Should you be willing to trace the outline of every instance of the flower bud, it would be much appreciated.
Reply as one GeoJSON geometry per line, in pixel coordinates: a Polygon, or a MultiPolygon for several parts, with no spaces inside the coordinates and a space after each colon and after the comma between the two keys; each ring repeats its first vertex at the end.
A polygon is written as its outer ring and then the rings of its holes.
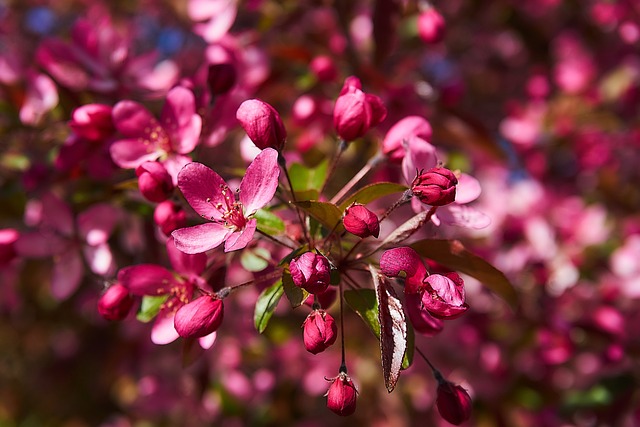
{"type": "Polygon", "coordinates": [[[73,130],[75,134],[83,138],[94,141],[103,140],[112,135],[115,131],[112,119],[112,107],[108,105],[98,104],[88,104],[77,108],[72,112],[72,116],[68,126],[73,130]]]}
{"type": "Polygon", "coordinates": [[[141,193],[147,200],[154,202],[161,202],[167,199],[173,191],[174,187],[171,177],[163,165],[158,162],[146,162],[136,167],[136,174],[138,177],[138,186],[141,193]]]}
{"type": "Polygon", "coordinates": [[[313,310],[308,316],[303,324],[303,339],[306,350],[313,354],[317,354],[323,351],[335,342],[337,335],[337,327],[332,316],[328,314],[325,310],[313,310]]]}
{"type": "Polygon", "coordinates": [[[328,259],[321,255],[311,252],[306,252],[299,257],[290,261],[290,271],[293,281],[296,286],[300,287],[313,294],[321,293],[325,291],[329,285],[330,281],[330,267],[328,259]]]}
{"type": "Polygon", "coordinates": [[[327,407],[335,413],[341,416],[347,416],[353,414],[356,408],[357,389],[348,375],[344,372],[340,372],[338,376],[327,381],[333,382],[332,383],[327,392],[327,407]]]}
{"type": "Polygon", "coordinates": [[[418,174],[412,183],[411,188],[414,195],[419,198],[421,202],[433,206],[443,206],[448,204],[454,202],[456,194],[456,186],[458,181],[455,175],[448,169],[441,167],[434,167],[427,171],[418,174]]]}
{"type": "Polygon", "coordinates": [[[287,135],[285,128],[278,112],[269,104],[257,99],[251,99],[243,102],[238,109],[235,116],[249,137],[259,149],[263,149],[270,147],[279,151],[283,148],[287,135]]]}
{"type": "Polygon", "coordinates": [[[429,275],[424,282],[429,285],[422,295],[422,304],[434,317],[450,319],[456,318],[463,314],[469,307],[465,302],[465,293],[463,279],[456,273],[448,273],[444,275],[436,274],[429,275]]]}
{"type": "Polygon", "coordinates": [[[7,264],[14,259],[16,255],[15,244],[19,237],[20,236],[18,231],[11,228],[5,229],[0,229],[0,266],[7,264]]]}
{"type": "Polygon", "coordinates": [[[433,7],[429,7],[418,16],[418,33],[420,37],[425,43],[434,44],[439,42],[444,38],[445,28],[445,21],[441,14],[433,7]]]}
{"type": "Polygon", "coordinates": [[[471,416],[472,404],[471,398],[465,389],[459,385],[456,385],[443,379],[438,383],[436,405],[441,416],[450,423],[455,425],[459,425],[468,420],[471,416]]]}
{"type": "Polygon", "coordinates": [[[340,95],[336,101],[333,113],[333,121],[337,134],[345,141],[352,141],[362,136],[371,128],[383,121],[387,114],[386,109],[378,96],[364,93],[360,88],[360,81],[353,76],[346,79],[340,95]]]}
{"type": "Polygon", "coordinates": [[[118,320],[123,320],[128,314],[134,302],[134,301],[127,288],[120,284],[114,284],[106,290],[106,291],[100,298],[98,302],[98,312],[104,319],[113,321],[118,320]]]}
{"type": "Polygon", "coordinates": [[[187,222],[186,219],[186,214],[182,208],[178,205],[169,200],[165,200],[157,205],[154,212],[154,221],[160,228],[164,234],[168,236],[176,229],[185,227],[187,222]]]}
{"type": "Polygon", "coordinates": [[[218,329],[222,322],[224,313],[224,308],[222,300],[213,297],[209,295],[204,295],[179,308],[176,313],[174,319],[174,326],[179,335],[184,338],[196,338],[205,336],[210,334],[218,329]]]}
{"type": "Polygon", "coordinates": [[[364,206],[360,204],[354,203],[345,210],[345,214],[343,221],[344,226],[347,231],[359,237],[364,238],[373,235],[376,239],[379,235],[380,227],[378,217],[372,212],[364,206]]]}
{"type": "Polygon", "coordinates": [[[218,63],[209,65],[208,71],[207,82],[211,94],[215,96],[225,94],[232,89],[236,82],[237,75],[235,67],[229,63],[218,63]]]}
{"type": "Polygon", "coordinates": [[[319,81],[324,82],[330,82],[335,80],[338,75],[338,71],[331,57],[322,55],[316,57],[311,61],[310,66],[311,70],[319,81]]]}

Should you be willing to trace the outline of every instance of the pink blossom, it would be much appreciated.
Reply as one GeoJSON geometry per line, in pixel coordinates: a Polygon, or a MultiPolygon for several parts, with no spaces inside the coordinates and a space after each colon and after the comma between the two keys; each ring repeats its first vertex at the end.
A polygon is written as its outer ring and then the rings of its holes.
{"type": "Polygon", "coordinates": [[[287,135],[286,130],[278,112],[269,104],[258,99],[251,99],[243,102],[238,109],[236,113],[236,117],[249,137],[259,149],[263,149],[270,147],[279,151],[283,148],[287,135]]]}
{"type": "Polygon", "coordinates": [[[455,200],[456,192],[456,187],[458,181],[454,174],[448,169],[441,167],[435,167],[423,172],[419,173],[413,181],[411,185],[412,193],[423,203],[433,206],[443,206],[451,203],[455,200]]]}
{"type": "Polygon", "coordinates": [[[112,119],[112,106],[101,104],[86,104],[75,109],[72,113],[71,119],[69,122],[69,126],[75,134],[85,139],[93,141],[98,141],[106,139],[115,133],[115,128],[112,119]]]}
{"type": "Polygon", "coordinates": [[[176,87],[168,93],[159,121],[144,106],[136,102],[127,100],[118,102],[113,109],[113,120],[116,128],[124,138],[116,141],[111,145],[110,152],[115,163],[123,168],[133,169],[145,162],[159,160],[165,167],[176,183],[178,171],[191,160],[186,154],[190,153],[198,144],[202,123],[201,117],[196,113],[194,95],[190,90],[183,87],[176,87]]]}
{"type": "Polygon", "coordinates": [[[317,354],[324,351],[334,343],[337,337],[337,327],[332,316],[324,310],[313,310],[307,317],[303,324],[303,339],[306,350],[313,354],[317,354]]]}
{"type": "Polygon", "coordinates": [[[140,191],[145,198],[153,202],[161,202],[170,197],[174,188],[172,179],[162,164],[158,162],[146,162],[136,167],[136,174],[138,177],[138,186],[140,191]]]}
{"type": "Polygon", "coordinates": [[[399,121],[390,128],[386,134],[382,143],[382,151],[393,163],[401,163],[406,154],[405,147],[406,141],[413,137],[421,138],[427,145],[432,136],[432,130],[431,126],[427,120],[419,116],[407,116],[399,121]]]}
{"type": "Polygon", "coordinates": [[[295,285],[304,289],[308,292],[315,294],[325,292],[330,282],[330,265],[328,259],[322,255],[311,252],[306,252],[300,256],[291,260],[289,266],[292,278],[295,285]]]}
{"type": "Polygon", "coordinates": [[[345,210],[343,221],[344,226],[347,231],[359,237],[364,238],[371,236],[377,237],[379,236],[380,226],[378,217],[363,205],[354,203],[345,210]]]}
{"type": "Polygon", "coordinates": [[[224,37],[234,23],[237,13],[237,0],[189,0],[188,5],[188,13],[190,18],[197,23],[194,26],[194,32],[199,35],[209,43],[217,42],[224,37]]]}
{"type": "Polygon", "coordinates": [[[178,186],[193,209],[201,216],[211,222],[177,230],[172,233],[178,248],[183,252],[193,254],[207,251],[216,247],[225,241],[225,252],[242,249],[251,241],[256,229],[257,221],[251,215],[271,201],[277,189],[280,170],[277,162],[278,152],[271,148],[265,148],[255,159],[248,168],[239,188],[239,201],[236,201],[235,196],[225,181],[214,171],[200,163],[191,163],[184,167],[178,178],[178,186]]]}
{"type": "Polygon", "coordinates": [[[154,211],[154,221],[165,235],[170,235],[175,230],[184,227],[187,222],[186,213],[181,206],[170,200],[165,200],[157,205],[154,211]]]}
{"type": "Polygon", "coordinates": [[[335,413],[341,416],[347,416],[352,414],[355,412],[357,399],[357,390],[350,377],[346,373],[341,371],[337,377],[330,379],[331,385],[326,394],[327,398],[327,407],[335,413]]]}
{"type": "Polygon", "coordinates": [[[433,7],[429,7],[419,14],[418,21],[418,33],[420,37],[425,43],[432,44],[440,42],[444,38],[445,28],[445,21],[441,14],[433,7]]]}
{"type": "Polygon", "coordinates": [[[51,79],[46,75],[30,70],[26,74],[26,94],[24,102],[20,109],[19,115],[22,123],[29,125],[36,125],[41,122],[45,114],[58,105],[59,98],[57,88],[51,79]]]}
{"type": "Polygon", "coordinates": [[[213,297],[209,295],[204,295],[178,308],[174,318],[174,325],[176,330],[182,338],[188,338],[193,337],[197,338],[206,336],[216,331],[222,323],[224,312],[224,306],[222,300],[213,297]]]}

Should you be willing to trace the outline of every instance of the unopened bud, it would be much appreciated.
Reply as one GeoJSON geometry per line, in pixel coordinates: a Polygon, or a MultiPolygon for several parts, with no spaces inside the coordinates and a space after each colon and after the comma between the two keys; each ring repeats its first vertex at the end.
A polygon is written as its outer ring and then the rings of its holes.
{"type": "Polygon", "coordinates": [[[456,385],[443,379],[438,383],[436,405],[441,416],[450,423],[455,425],[459,425],[468,420],[471,416],[472,404],[471,398],[465,389],[459,385],[456,385]]]}
{"type": "Polygon", "coordinates": [[[169,200],[159,203],[156,207],[154,213],[154,221],[160,228],[164,234],[168,236],[176,229],[185,227],[187,222],[186,219],[186,212],[178,205],[169,200]]]}
{"type": "Polygon", "coordinates": [[[299,257],[290,261],[290,271],[293,281],[296,286],[300,287],[313,294],[321,293],[326,290],[330,283],[330,265],[328,259],[322,255],[311,252],[306,252],[299,257]]]}
{"type": "Polygon", "coordinates": [[[332,316],[328,314],[325,310],[313,310],[308,316],[303,324],[303,339],[306,350],[313,354],[317,354],[325,350],[335,342],[337,335],[337,327],[332,316]]]}
{"type": "Polygon", "coordinates": [[[0,266],[7,264],[14,259],[16,255],[15,244],[19,237],[20,236],[18,231],[11,228],[5,229],[0,229],[0,266]]]}
{"type": "Polygon", "coordinates": [[[334,81],[338,75],[338,71],[331,57],[322,55],[316,57],[311,61],[310,66],[311,71],[313,72],[318,80],[322,82],[327,82],[334,81]]]}
{"type": "Polygon", "coordinates": [[[106,291],[100,298],[98,302],[98,312],[104,319],[113,321],[122,320],[127,316],[134,302],[134,301],[127,288],[120,284],[114,284],[106,290],[106,291]]]}
{"type": "Polygon", "coordinates": [[[174,187],[171,177],[163,165],[158,162],[146,162],[136,167],[136,174],[138,177],[138,186],[141,193],[147,200],[154,202],[161,202],[167,199],[173,191],[174,187]]]}
{"type": "Polygon", "coordinates": [[[364,206],[360,204],[353,204],[345,210],[345,214],[343,221],[344,226],[347,231],[359,237],[364,238],[372,235],[377,238],[379,235],[380,227],[378,217],[372,212],[364,206]]]}
{"type": "Polygon", "coordinates": [[[259,149],[263,149],[270,147],[279,151],[283,148],[287,135],[286,130],[278,112],[269,104],[257,99],[251,99],[243,102],[238,109],[235,116],[249,137],[259,149]]]}
{"type": "Polygon", "coordinates": [[[414,195],[419,198],[421,202],[433,206],[443,206],[455,201],[457,180],[456,176],[448,169],[441,167],[434,167],[427,171],[419,174],[412,182],[411,189],[414,195]]]}
{"type": "Polygon", "coordinates": [[[387,115],[387,111],[379,97],[374,95],[364,93],[360,88],[360,82],[356,77],[351,77],[346,80],[340,95],[336,101],[333,114],[333,121],[337,134],[345,141],[352,141],[364,135],[370,128],[375,126],[382,122],[387,115]]]}
{"type": "Polygon", "coordinates": [[[237,75],[235,67],[229,63],[218,63],[209,65],[208,71],[207,82],[210,91],[212,95],[224,95],[232,89],[236,82],[237,75]]]}
{"type": "Polygon", "coordinates": [[[340,372],[338,376],[327,380],[332,382],[326,395],[327,397],[327,407],[335,413],[341,416],[347,416],[353,414],[356,408],[357,390],[349,376],[344,372],[340,372]]]}
{"type": "Polygon", "coordinates": [[[405,295],[405,308],[410,321],[415,331],[426,336],[435,336],[443,330],[444,324],[443,320],[434,317],[423,307],[421,294],[409,293],[405,295]]]}
{"type": "Polygon", "coordinates": [[[98,104],[89,104],[76,108],[72,113],[71,119],[68,126],[73,130],[75,134],[83,138],[94,141],[103,140],[112,135],[115,131],[112,119],[112,107],[108,105],[98,104]]]}
{"type": "Polygon", "coordinates": [[[432,44],[440,42],[444,38],[445,28],[445,21],[441,14],[433,7],[429,7],[418,16],[418,33],[420,37],[425,43],[432,44]]]}
{"type": "Polygon", "coordinates": [[[205,336],[210,334],[218,329],[222,322],[224,313],[224,308],[222,300],[216,299],[209,295],[204,295],[194,300],[178,309],[174,318],[174,326],[179,335],[184,338],[196,338],[205,336]]]}

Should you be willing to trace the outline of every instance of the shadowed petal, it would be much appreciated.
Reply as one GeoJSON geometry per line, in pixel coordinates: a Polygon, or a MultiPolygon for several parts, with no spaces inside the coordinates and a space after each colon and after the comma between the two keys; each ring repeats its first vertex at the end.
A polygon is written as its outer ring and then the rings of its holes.
{"type": "Polygon", "coordinates": [[[240,202],[242,203],[245,216],[251,215],[271,201],[277,189],[280,170],[277,162],[278,152],[271,148],[265,148],[254,160],[249,166],[244,177],[240,185],[240,202]]]}
{"type": "Polygon", "coordinates": [[[226,240],[224,252],[228,252],[241,249],[247,246],[247,245],[252,239],[256,229],[257,223],[256,219],[251,219],[247,223],[243,229],[230,235],[226,240]]]}
{"type": "Polygon", "coordinates": [[[458,226],[475,229],[481,229],[487,227],[491,222],[491,218],[485,214],[469,206],[454,203],[438,209],[438,217],[445,224],[458,226]]]}
{"type": "Polygon", "coordinates": [[[435,147],[423,139],[412,135],[406,142],[405,148],[406,154],[402,162],[402,168],[404,177],[407,183],[410,184],[416,176],[417,171],[424,170],[428,170],[436,166],[437,162],[436,150],[435,147]]]}
{"type": "Polygon", "coordinates": [[[79,233],[85,240],[88,245],[93,246],[107,242],[119,218],[119,210],[113,206],[105,203],[100,203],[92,206],[78,215],[78,227],[79,233]]]}
{"type": "Polygon", "coordinates": [[[54,257],[54,266],[52,274],[51,291],[54,298],[60,301],[66,299],[74,293],[78,287],[83,277],[84,269],[79,253],[77,251],[71,250],[54,257]]]}
{"type": "Polygon", "coordinates": [[[385,251],[380,258],[380,266],[382,271],[386,276],[393,277],[400,277],[401,273],[405,272],[405,293],[415,293],[420,292],[423,287],[423,281],[427,273],[426,268],[422,259],[416,251],[408,247],[400,247],[385,251]]]}
{"type": "Polygon", "coordinates": [[[219,223],[206,223],[191,227],[179,229],[172,232],[176,248],[181,251],[190,254],[203,253],[220,245],[232,232],[230,229],[219,223]]]}
{"type": "Polygon", "coordinates": [[[155,139],[161,136],[166,136],[158,121],[143,105],[133,101],[125,100],[119,102],[113,107],[112,116],[114,125],[119,132],[128,138],[140,138],[147,141],[152,141],[151,133],[160,131],[163,135],[157,135],[155,139]]]}
{"type": "Polygon", "coordinates": [[[186,88],[178,86],[171,90],[168,94],[161,115],[161,122],[168,135],[171,142],[172,150],[177,153],[184,154],[191,152],[198,143],[202,124],[200,116],[196,114],[195,107],[195,98],[192,91],[186,88]]]}
{"type": "Polygon", "coordinates": [[[143,140],[137,139],[122,139],[114,142],[109,148],[111,157],[114,163],[115,163],[122,168],[129,169],[137,168],[138,166],[147,161],[154,161],[163,153],[162,150],[158,149],[153,145],[149,144],[145,144],[143,140]]]}
{"type": "Polygon", "coordinates": [[[15,244],[16,251],[21,256],[32,258],[48,257],[65,252],[69,244],[69,241],[51,232],[45,232],[35,231],[21,234],[15,244]]]}
{"type": "MultiPolygon", "coordinates": [[[[227,186],[226,182],[215,172],[201,163],[193,162],[188,164],[182,169],[178,175],[178,186],[188,202],[191,206],[199,215],[208,220],[221,220],[223,214],[214,206],[218,204],[226,206],[222,189],[227,186]]],[[[230,197],[235,196],[231,193],[230,197]]]]}
{"type": "Polygon", "coordinates": [[[175,283],[175,279],[172,273],[164,267],[152,264],[143,264],[123,268],[118,272],[118,281],[130,291],[134,295],[142,296],[147,295],[155,296],[168,293],[170,289],[175,283]]]}
{"type": "Polygon", "coordinates": [[[169,259],[172,266],[176,272],[187,275],[191,274],[200,275],[206,268],[207,257],[205,253],[189,254],[177,249],[173,238],[169,238],[166,243],[166,247],[169,259]]]}
{"type": "Polygon", "coordinates": [[[42,219],[41,226],[58,231],[67,236],[70,236],[74,234],[74,221],[72,212],[68,205],[61,199],[52,193],[47,193],[42,196],[42,219]]]}

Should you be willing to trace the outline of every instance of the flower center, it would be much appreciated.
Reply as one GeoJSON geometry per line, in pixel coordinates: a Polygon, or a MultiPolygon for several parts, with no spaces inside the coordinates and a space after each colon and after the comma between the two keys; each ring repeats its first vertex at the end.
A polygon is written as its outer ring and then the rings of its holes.
{"type": "Polygon", "coordinates": [[[235,201],[235,196],[227,185],[220,185],[221,193],[223,197],[224,203],[217,203],[215,207],[222,215],[221,223],[222,221],[225,226],[238,230],[243,229],[248,221],[244,215],[242,203],[235,201]]]}

